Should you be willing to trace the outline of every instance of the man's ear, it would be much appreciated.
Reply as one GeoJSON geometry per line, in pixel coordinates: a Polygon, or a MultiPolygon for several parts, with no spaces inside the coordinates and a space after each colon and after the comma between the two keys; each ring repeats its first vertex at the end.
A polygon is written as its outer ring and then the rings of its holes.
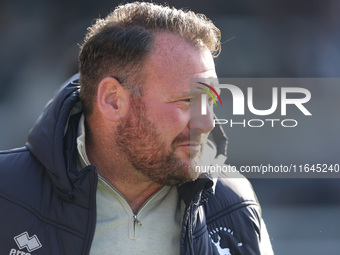
{"type": "Polygon", "coordinates": [[[97,93],[97,106],[102,115],[107,119],[111,121],[115,121],[119,120],[123,116],[124,116],[128,108],[129,98],[129,94],[128,90],[124,89],[121,84],[118,80],[112,77],[106,77],[99,83],[97,93]]]}

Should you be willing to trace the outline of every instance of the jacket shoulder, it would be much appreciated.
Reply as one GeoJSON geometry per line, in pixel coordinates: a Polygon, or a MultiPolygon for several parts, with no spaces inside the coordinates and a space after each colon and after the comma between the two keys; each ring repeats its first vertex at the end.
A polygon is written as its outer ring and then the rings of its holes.
{"type": "Polygon", "coordinates": [[[238,174],[234,174],[229,176],[227,175],[221,175],[217,178],[214,179],[215,186],[214,187],[214,195],[209,198],[209,202],[216,203],[216,205],[214,205],[214,209],[218,210],[218,209],[226,211],[226,209],[233,210],[237,208],[242,207],[249,205],[259,206],[258,201],[252,186],[248,179],[243,176],[244,175],[238,174]]]}
{"type": "MultiPolygon", "coordinates": [[[[39,164],[26,147],[22,147],[18,148],[4,151],[0,151],[0,176],[2,176],[5,178],[0,178],[0,182],[6,182],[11,181],[12,177],[18,181],[21,179],[23,172],[34,168],[31,166],[38,166],[39,164]]],[[[4,187],[1,184],[0,187],[4,187]]]]}
{"type": "Polygon", "coordinates": [[[42,166],[36,159],[28,150],[25,146],[21,148],[5,151],[0,151],[0,196],[6,197],[10,200],[18,200],[34,202],[36,196],[28,197],[30,193],[31,194],[37,195],[40,193],[34,191],[39,189],[37,188],[41,186],[40,184],[43,174],[42,166]]]}

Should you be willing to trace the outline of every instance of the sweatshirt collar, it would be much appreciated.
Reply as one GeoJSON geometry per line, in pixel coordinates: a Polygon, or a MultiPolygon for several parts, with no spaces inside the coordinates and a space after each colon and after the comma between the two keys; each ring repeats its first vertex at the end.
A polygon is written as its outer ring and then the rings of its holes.
{"type": "Polygon", "coordinates": [[[85,138],[85,126],[84,122],[85,118],[83,113],[82,115],[79,122],[77,134],[77,141],[78,159],[78,170],[82,169],[89,165],[90,165],[89,159],[88,159],[86,151],[85,138]]]}

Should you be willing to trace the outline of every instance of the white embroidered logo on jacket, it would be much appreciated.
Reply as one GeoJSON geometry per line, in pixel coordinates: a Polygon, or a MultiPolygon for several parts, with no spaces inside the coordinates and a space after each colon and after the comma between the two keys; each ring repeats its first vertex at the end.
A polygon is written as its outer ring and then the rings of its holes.
{"type": "MultiPolygon", "coordinates": [[[[222,238],[227,236],[228,235],[233,236],[234,240],[237,241],[234,236],[234,232],[230,229],[226,227],[217,227],[209,232],[209,236],[212,242],[215,246],[219,254],[220,255],[232,255],[231,251],[230,253],[230,248],[222,248],[221,244],[221,240],[222,238]]],[[[237,244],[240,250],[241,247],[242,249],[243,243],[238,241],[237,244]]]]}
{"type": "Polygon", "coordinates": [[[216,242],[215,243],[213,239],[211,239],[213,243],[216,247],[220,255],[233,255],[230,253],[230,249],[228,248],[221,248],[220,244],[221,238],[219,235],[217,235],[218,241],[216,242]]]}

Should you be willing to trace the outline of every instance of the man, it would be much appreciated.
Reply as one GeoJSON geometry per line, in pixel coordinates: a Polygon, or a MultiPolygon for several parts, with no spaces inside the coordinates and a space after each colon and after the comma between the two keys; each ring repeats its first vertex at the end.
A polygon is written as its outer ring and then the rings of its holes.
{"type": "MultiPolygon", "coordinates": [[[[270,243],[263,245],[268,237],[261,216],[260,208],[250,185],[245,179],[227,179],[213,180],[207,176],[192,175],[191,169],[200,159],[207,142],[206,137],[212,129],[213,112],[210,107],[207,115],[201,115],[191,106],[199,103],[198,97],[190,94],[190,78],[216,78],[213,57],[220,49],[220,31],[204,16],[154,4],[137,2],[120,6],[105,19],[100,19],[90,28],[82,46],[79,58],[80,76],[73,76],[61,89],[48,105],[30,133],[26,147],[0,153],[0,203],[1,229],[0,248],[1,254],[73,254],[259,254],[271,251],[270,243]]],[[[226,143],[226,138],[222,137],[219,146],[226,143]]]]}

